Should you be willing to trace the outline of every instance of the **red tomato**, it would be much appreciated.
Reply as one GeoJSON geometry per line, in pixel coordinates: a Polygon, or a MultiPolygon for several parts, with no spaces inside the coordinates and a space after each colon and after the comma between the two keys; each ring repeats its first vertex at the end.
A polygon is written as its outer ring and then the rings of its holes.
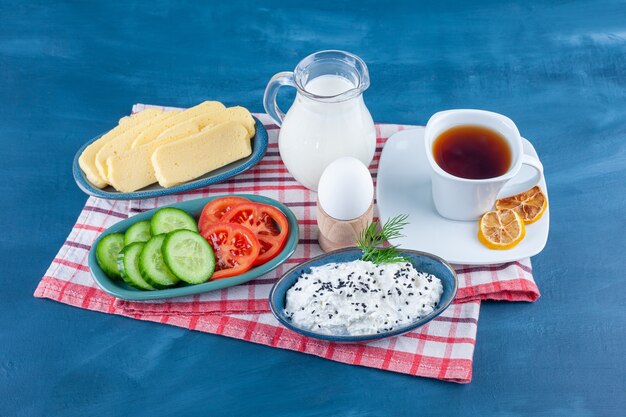
{"type": "Polygon", "coordinates": [[[252,231],[240,225],[224,223],[215,223],[208,226],[202,234],[212,247],[216,258],[216,262],[215,271],[211,278],[213,280],[235,276],[247,271],[252,267],[260,251],[260,244],[252,231]]]}
{"type": "Polygon", "coordinates": [[[264,204],[250,202],[234,206],[222,219],[222,223],[234,223],[243,225],[254,232],[260,244],[260,254],[253,265],[260,265],[272,259],[281,251],[285,244],[288,234],[289,228],[287,219],[283,213],[278,209],[272,206],[264,204]]]}
{"type": "Polygon", "coordinates": [[[226,197],[218,198],[207,203],[203,209],[198,224],[200,233],[202,233],[205,228],[214,223],[218,223],[222,217],[236,205],[249,202],[249,200],[245,198],[236,196],[230,196],[226,197]]]}

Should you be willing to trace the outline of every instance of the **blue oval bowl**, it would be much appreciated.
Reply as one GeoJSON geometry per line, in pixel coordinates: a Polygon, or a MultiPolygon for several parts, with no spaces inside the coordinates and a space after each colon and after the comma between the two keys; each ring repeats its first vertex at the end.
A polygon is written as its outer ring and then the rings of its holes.
{"type": "Polygon", "coordinates": [[[458,281],[455,271],[446,261],[432,254],[411,250],[400,250],[401,254],[406,257],[417,270],[432,274],[441,280],[443,288],[443,293],[436,309],[428,315],[420,318],[409,325],[383,333],[366,335],[351,336],[322,334],[296,327],[285,314],[286,294],[289,288],[293,286],[301,274],[310,272],[311,268],[329,263],[348,262],[360,259],[362,255],[362,251],[356,248],[347,248],[324,254],[300,264],[286,272],[272,287],[269,297],[270,309],[280,323],[291,330],[305,336],[332,342],[351,343],[369,342],[403,334],[411,331],[429,322],[442,313],[451,303],[457,293],[458,281]]]}
{"type": "Polygon", "coordinates": [[[216,196],[200,199],[190,200],[150,210],[121,221],[105,230],[96,240],[92,246],[88,255],[88,265],[92,276],[102,290],[113,296],[121,299],[143,301],[191,295],[216,290],[241,284],[256,278],[274,269],[291,257],[297,247],[299,236],[297,219],[292,211],[280,202],[264,196],[243,194],[235,194],[234,195],[244,197],[252,201],[267,204],[278,208],[287,218],[289,226],[289,232],[285,246],[275,258],[240,275],[232,277],[194,285],[180,283],[177,287],[151,291],[145,291],[134,288],[128,285],[122,280],[114,280],[104,273],[97,262],[96,253],[97,245],[104,236],[113,233],[121,233],[125,231],[134,223],[144,220],[150,220],[156,211],[164,207],[174,207],[184,210],[197,220],[207,202],[224,196],[216,196]]]}
{"type": "Polygon", "coordinates": [[[224,181],[249,169],[258,163],[264,157],[268,144],[268,135],[266,130],[262,123],[255,117],[255,125],[256,133],[252,140],[252,153],[247,157],[212,171],[194,180],[173,187],[167,188],[162,187],[157,183],[148,186],[138,191],[127,193],[122,193],[109,186],[103,189],[96,188],[87,178],[81,169],[78,162],[80,156],[86,147],[101,137],[100,135],[84,144],[78,151],[74,157],[72,170],[75,181],[81,190],[90,195],[103,198],[115,200],[142,199],[174,194],[199,188],[224,181]]]}

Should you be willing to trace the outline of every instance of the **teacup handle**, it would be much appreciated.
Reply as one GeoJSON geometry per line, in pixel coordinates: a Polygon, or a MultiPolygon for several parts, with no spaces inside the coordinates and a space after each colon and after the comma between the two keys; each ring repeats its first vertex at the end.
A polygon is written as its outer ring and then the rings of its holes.
{"type": "Polygon", "coordinates": [[[515,178],[515,177],[507,182],[498,195],[498,198],[504,198],[512,196],[528,190],[539,183],[543,174],[543,166],[539,159],[529,155],[525,154],[522,160],[522,164],[530,166],[535,169],[535,175],[527,180],[520,182],[511,183],[515,178]]]}
{"type": "Polygon", "coordinates": [[[289,86],[296,87],[293,76],[293,72],[286,71],[278,73],[271,78],[265,90],[263,101],[265,111],[273,120],[280,127],[285,116],[285,113],[280,110],[276,101],[278,90],[283,86],[289,86]]]}

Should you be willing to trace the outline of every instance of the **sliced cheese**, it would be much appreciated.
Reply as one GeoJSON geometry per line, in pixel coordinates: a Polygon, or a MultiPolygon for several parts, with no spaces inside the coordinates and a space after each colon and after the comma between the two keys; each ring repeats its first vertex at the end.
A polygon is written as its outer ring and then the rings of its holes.
{"type": "Polygon", "coordinates": [[[154,140],[144,145],[138,146],[129,150],[121,155],[115,155],[107,159],[107,171],[108,179],[113,187],[117,190],[124,193],[129,193],[143,188],[157,181],[152,164],[152,155],[159,146],[168,144],[199,132],[203,129],[210,126],[211,120],[211,113],[205,113],[173,126],[163,132],[154,140]]]}
{"type": "Polygon", "coordinates": [[[186,110],[182,111],[175,116],[162,121],[162,123],[154,125],[146,129],[137,136],[132,143],[132,148],[147,144],[157,138],[163,131],[172,127],[180,123],[183,123],[197,116],[208,114],[214,114],[226,109],[222,103],[215,101],[206,101],[202,103],[186,110]]]}
{"type": "Polygon", "coordinates": [[[149,145],[145,145],[140,147],[131,149],[120,155],[108,158],[107,163],[108,180],[115,189],[120,192],[132,192],[142,188],[155,182],[156,180],[150,159],[153,152],[148,149],[149,145]]]}
{"type": "Polygon", "coordinates": [[[197,133],[201,130],[213,124],[212,119],[214,113],[209,112],[192,118],[177,124],[163,131],[157,138],[157,140],[170,137],[182,137],[197,133]]]}
{"type": "Polygon", "coordinates": [[[199,177],[206,173],[248,156],[252,153],[249,134],[248,130],[240,123],[233,121],[228,121],[188,137],[158,147],[152,156],[152,162],[158,182],[162,187],[170,187],[199,177]]]}
{"type": "Polygon", "coordinates": [[[248,132],[250,139],[255,135],[255,120],[247,109],[243,107],[239,106],[229,107],[214,115],[211,122],[215,125],[228,121],[235,121],[241,123],[245,127],[248,132]]]}
{"type": "Polygon", "coordinates": [[[151,159],[152,155],[159,146],[171,143],[199,132],[210,123],[210,112],[202,115],[194,117],[184,122],[171,127],[163,132],[154,140],[146,144],[133,148],[122,154],[107,158],[108,179],[113,187],[122,192],[132,192],[145,187],[157,181],[151,159]]]}
{"type": "Polygon", "coordinates": [[[107,185],[107,181],[99,173],[95,163],[96,154],[101,150],[104,145],[135,126],[155,117],[163,111],[154,109],[146,109],[131,116],[120,119],[119,125],[105,134],[84,149],[79,158],[79,165],[80,167],[91,184],[99,188],[103,188],[107,185]]]}
{"type": "Polygon", "coordinates": [[[120,155],[126,151],[129,150],[134,139],[143,131],[151,126],[158,124],[162,121],[179,113],[178,111],[169,111],[167,112],[163,112],[156,116],[136,125],[110,140],[96,153],[95,160],[95,164],[99,174],[103,179],[107,179],[108,175],[106,162],[108,158],[116,155],[120,155]]]}

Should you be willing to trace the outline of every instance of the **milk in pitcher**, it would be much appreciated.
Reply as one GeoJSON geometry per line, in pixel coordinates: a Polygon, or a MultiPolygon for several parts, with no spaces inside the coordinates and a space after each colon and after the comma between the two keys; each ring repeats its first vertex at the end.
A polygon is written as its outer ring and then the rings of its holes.
{"type": "Polygon", "coordinates": [[[299,64],[294,73],[279,73],[270,82],[266,91],[264,104],[267,111],[281,127],[279,135],[279,149],[282,160],[295,179],[309,189],[316,190],[321,174],[328,165],[339,157],[351,156],[361,160],[367,167],[371,163],[375,151],[376,137],[373,120],[364,102],[362,93],[369,85],[369,78],[365,64],[356,56],[340,51],[324,51],[308,57],[299,64]],[[298,91],[294,102],[286,115],[282,114],[275,103],[276,91],[282,85],[293,85],[298,91]]]}

